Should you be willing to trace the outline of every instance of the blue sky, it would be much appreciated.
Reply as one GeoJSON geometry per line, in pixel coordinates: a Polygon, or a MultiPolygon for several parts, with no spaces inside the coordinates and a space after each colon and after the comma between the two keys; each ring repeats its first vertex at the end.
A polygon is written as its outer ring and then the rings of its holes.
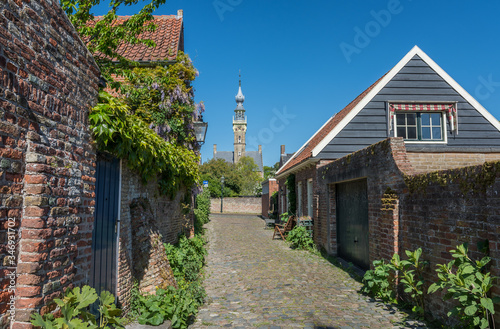
{"type": "MultiPolygon", "coordinates": [[[[257,144],[262,144],[264,164],[271,165],[279,160],[280,145],[285,143],[287,152],[294,152],[321,127],[326,120],[340,110],[381,76],[392,68],[416,44],[498,119],[500,116],[500,1],[440,1],[414,0],[354,1],[232,0],[188,1],[170,0],[154,14],[161,15],[176,14],[178,9],[184,9],[185,49],[201,74],[195,82],[196,101],[204,101],[206,108],[204,119],[209,123],[205,146],[201,147],[203,162],[213,157],[213,143],[222,151],[231,151],[233,147],[232,118],[236,104],[234,98],[238,88],[238,71],[242,70],[242,88],[246,98],[244,105],[248,117],[247,150],[256,150],[257,144]]],[[[120,14],[133,14],[139,7],[125,9],[120,14]]],[[[106,8],[100,7],[94,12],[101,15],[106,8]]]]}

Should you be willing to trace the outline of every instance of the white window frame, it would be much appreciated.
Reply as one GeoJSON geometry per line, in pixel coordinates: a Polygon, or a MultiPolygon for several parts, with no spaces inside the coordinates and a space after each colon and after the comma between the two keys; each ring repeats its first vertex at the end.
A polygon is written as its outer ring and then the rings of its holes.
{"type": "Polygon", "coordinates": [[[308,212],[308,216],[313,219],[313,182],[312,178],[307,180],[307,200],[308,212]]]}
{"type": "Polygon", "coordinates": [[[302,201],[302,181],[298,182],[297,191],[297,204],[298,202],[297,216],[303,216],[302,201]]]}
{"type": "MultiPolygon", "coordinates": [[[[443,135],[444,139],[439,141],[427,140],[404,140],[405,144],[447,144],[447,125],[446,114],[443,112],[438,112],[441,113],[441,121],[443,125],[442,130],[443,135]]],[[[435,113],[438,111],[396,111],[394,114],[393,121],[393,125],[394,137],[398,137],[397,134],[397,127],[396,122],[397,124],[396,118],[398,113],[435,113]]],[[[419,133],[417,130],[417,134],[419,133]]]]}

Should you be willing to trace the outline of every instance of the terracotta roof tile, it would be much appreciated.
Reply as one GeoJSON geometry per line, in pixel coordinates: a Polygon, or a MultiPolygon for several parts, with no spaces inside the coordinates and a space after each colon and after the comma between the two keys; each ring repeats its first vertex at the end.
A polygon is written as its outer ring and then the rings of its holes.
{"type": "Polygon", "coordinates": [[[356,106],[382,79],[386,75],[384,75],[363,92],[344,108],[339,112],[332,116],[322,128],[321,130],[317,132],[303,149],[303,150],[296,153],[296,155],[278,172],[282,173],[303,162],[312,157],[312,152],[315,147],[338,125],[356,106]]]}
{"type": "MultiPolygon", "coordinates": [[[[133,61],[139,61],[152,62],[169,60],[174,60],[177,56],[178,50],[183,51],[182,46],[182,42],[183,18],[173,15],[164,15],[162,16],[154,16],[153,21],[157,27],[154,32],[145,32],[140,35],[139,38],[144,39],[150,39],[156,43],[156,47],[149,47],[143,44],[137,44],[133,45],[126,43],[121,44],[118,49],[117,52],[126,58],[133,61]]],[[[116,23],[121,24],[131,16],[118,16],[116,23]]],[[[100,17],[96,17],[98,20],[100,17]]]]}

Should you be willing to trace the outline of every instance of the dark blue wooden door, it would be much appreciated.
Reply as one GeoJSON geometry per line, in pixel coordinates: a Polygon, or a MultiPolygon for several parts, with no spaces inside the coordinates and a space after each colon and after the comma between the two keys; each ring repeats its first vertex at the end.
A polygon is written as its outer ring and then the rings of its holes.
{"type": "Polygon", "coordinates": [[[369,269],[369,238],[368,215],[367,183],[366,179],[356,181],[338,184],[336,186],[337,229],[338,253],[339,257],[354,264],[363,269],[369,269]]]}
{"type": "Polygon", "coordinates": [[[120,171],[120,160],[112,157],[100,154],[98,156],[96,172],[96,200],[94,218],[92,249],[93,256],[91,278],[91,286],[95,288],[98,294],[103,290],[111,291],[116,297],[117,233],[118,228],[120,171]]]}

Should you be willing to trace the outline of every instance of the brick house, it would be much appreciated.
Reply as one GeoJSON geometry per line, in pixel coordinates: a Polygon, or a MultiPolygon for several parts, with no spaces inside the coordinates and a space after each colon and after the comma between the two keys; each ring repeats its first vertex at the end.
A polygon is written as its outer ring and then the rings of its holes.
{"type": "MultiPolygon", "coordinates": [[[[294,173],[298,216],[308,215],[315,219],[314,235],[316,243],[324,246],[330,252],[336,255],[338,250],[325,243],[325,235],[330,224],[320,219],[320,209],[328,202],[321,196],[320,187],[324,178],[319,175],[320,169],[333,161],[347,156],[353,152],[366,148],[389,137],[403,137],[408,159],[416,172],[425,172],[462,167],[468,165],[479,165],[486,161],[500,158],[500,123],[416,45],[399,63],[344,108],[329,119],[277,172],[280,194],[280,213],[287,209],[285,180],[294,173]]],[[[363,260],[359,265],[366,268],[369,264],[366,249],[363,260]]]]}
{"type": "Polygon", "coordinates": [[[46,305],[70,285],[87,284],[91,268],[91,253],[94,200],[96,152],[92,147],[88,121],[88,111],[97,101],[100,72],[93,58],[81,40],[57,1],[32,0],[28,1],[1,1],[0,6],[0,150],[1,160],[0,179],[1,183],[0,226],[0,328],[7,328],[10,322],[13,328],[30,328],[29,320],[32,312],[46,313],[51,310],[46,305]]]}

